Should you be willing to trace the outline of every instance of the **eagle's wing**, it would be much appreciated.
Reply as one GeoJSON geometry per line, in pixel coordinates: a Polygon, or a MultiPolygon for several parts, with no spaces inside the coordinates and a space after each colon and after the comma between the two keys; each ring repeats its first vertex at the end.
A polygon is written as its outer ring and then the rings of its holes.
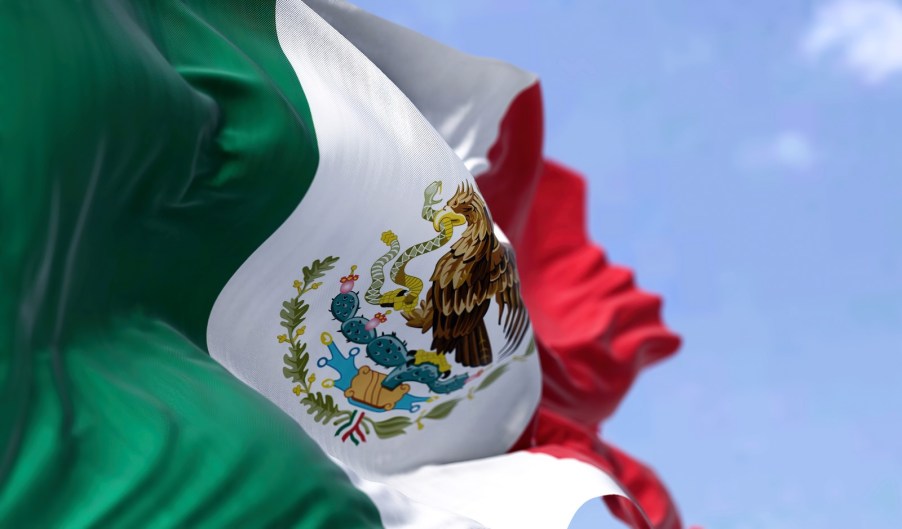
{"type": "Polygon", "coordinates": [[[513,248],[506,244],[499,242],[496,237],[491,257],[491,278],[488,295],[493,295],[499,307],[498,322],[501,326],[503,317],[503,327],[507,343],[499,354],[502,358],[517,349],[521,343],[529,327],[528,314],[520,293],[520,282],[513,248]],[[505,318],[505,309],[507,313],[505,318]]]}
{"type": "Polygon", "coordinates": [[[486,258],[489,240],[468,240],[460,239],[439,261],[433,273],[431,290],[428,295],[432,302],[434,313],[433,338],[436,348],[445,352],[458,347],[461,339],[467,337],[480,328],[488,308],[490,273],[490,260],[486,258]]]}

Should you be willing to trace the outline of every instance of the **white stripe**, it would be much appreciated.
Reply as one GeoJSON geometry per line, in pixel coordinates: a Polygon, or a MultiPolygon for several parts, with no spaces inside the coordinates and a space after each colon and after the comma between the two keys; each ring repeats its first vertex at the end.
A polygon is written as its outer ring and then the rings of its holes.
{"type": "Polygon", "coordinates": [[[381,482],[364,479],[357,475],[336,459],[332,458],[333,462],[345,471],[354,486],[369,497],[379,511],[383,526],[387,529],[488,529],[488,527],[462,515],[438,506],[417,501],[404,494],[396,488],[381,482]]]}
{"type": "Polygon", "coordinates": [[[500,61],[472,56],[439,43],[409,29],[384,20],[342,0],[306,0],[307,4],[362,52],[408,97],[464,162],[472,174],[479,175],[488,169],[487,153],[497,138],[501,121],[514,98],[538,80],[535,75],[500,61]]]}
{"type": "MultiPolygon", "coordinates": [[[[571,459],[559,459],[545,454],[529,452],[516,452],[491,458],[437,466],[428,466],[411,473],[391,478],[387,482],[414,500],[425,504],[438,505],[472,519],[493,529],[541,528],[545,529],[566,528],[579,508],[587,501],[609,495],[628,497],[621,487],[605,473],[592,465],[571,459]]],[[[610,522],[610,527],[623,527],[618,523],[610,522]]]]}
{"type": "MultiPolygon", "coordinates": [[[[424,405],[422,410],[365,410],[370,420],[405,417],[418,422],[402,435],[382,439],[370,430],[366,442],[352,443],[340,436],[333,421],[315,422],[291,387],[296,385],[282,374],[285,345],[275,336],[286,331],[278,325],[282,301],[293,296],[291,283],[314,258],[341,256],[338,267],[322,279],[323,287],[306,294],[308,366],[316,378],[309,384],[360,418],[365,413],[335,388],[323,383],[336,374],[317,362],[328,355],[319,333],[336,332],[338,325],[328,312],[330,299],[337,294],[338,280],[354,263],[365,276],[372,261],[386,250],[378,234],[392,228],[405,245],[436,235],[431,225],[419,219],[425,186],[437,179],[445,183],[441,199],[447,200],[459,183],[474,181],[459,155],[473,166],[496,138],[498,122],[508,106],[489,99],[467,107],[468,95],[482,93],[483,79],[476,77],[456,87],[457,100],[447,99],[446,114],[429,109],[436,124],[446,127],[444,139],[404,94],[376,66],[300,0],[277,0],[275,17],[279,42],[298,76],[311,109],[320,156],[316,177],[302,204],[238,270],[217,299],[208,324],[207,342],[213,358],[291,415],[326,452],[343,463],[356,486],[370,496],[379,509],[386,528],[565,527],[576,510],[589,498],[618,492],[614,483],[599,470],[583,463],[534,454],[503,455],[518,438],[531,417],[540,397],[540,370],[536,356],[517,355],[496,361],[491,368],[507,363],[505,374],[476,394],[472,391],[489,372],[463,369],[476,383],[424,405]],[[454,412],[430,421],[424,413],[453,398],[459,399],[454,412]],[[457,154],[449,148],[446,138],[456,142],[457,154]]],[[[411,350],[430,348],[430,336],[411,331],[395,313],[382,330],[399,332],[411,350]]],[[[441,251],[412,260],[407,273],[428,279],[441,251]]],[[[491,344],[504,343],[495,305],[486,319],[491,344]]],[[[522,83],[501,90],[508,102],[529,82],[515,75],[522,83]]],[[[413,82],[411,92],[428,109],[426,94],[418,95],[413,82]]],[[[430,58],[456,64],[454,57],[437,55],[430,58]]],[[[370,318],[377,308],[365,306],[365,316],[370,318]]],[[[347,354],[352,345],[343,340],[341,346],[347,354]]]]}
{"type": "MultiPolygon", "coordinates": [[[[392,230],[403,248],[437,237],[433,224],[423,219],[424,190],[433,182],[442,181],[441,202],[449,200],[461,183],[474,183],[471,175],[440,136],[396,87],[350,43],[299,0],[279,0],[276,5],[276,25],[279,42],[298,76],[310,106],[320,154],[316,177],[299,207],[239,268],[216,299],[208,324],[207,339],[211,356],[294,418],[324,450],[367,479],[422,466],[492,456],[508,451],[532,416],[540,396],[541,381],[537,355],[524,356],[530,338],[523,340],[517,351],[482,368],[453,365],[450,380],[468,377],[466,386],[448,394],[433,392],[427,384],[413,381],[409,386],[409,400],[398,408],[362,407],[353,393],[373,400],[372,386],[389,371],[339,333],[339,324],[330,312],[331,299],[339,293],[340,279],[355,264],[361,279],[354,291],[366,291],[371,279],[370,267],[386,250],[382,231],[392,230]],[[326,273],[319,288],[303,294],[308,307],[303,338],[308,356],[303,384],[283,375],[287,346],[280,314],[284,301],[297,294],[292,286],[304,267],[328,256],[340,257],[337,268],[326,273]],[[339,415],[310,414],[300,398],[310,374],[309,395],[329,406],[337,406],[339,415]],[[356,354],[350,373],[328,360],[356,354]],[[378,437],[377,432],[395,428],[399,420],[407,423],[399,435],[378,437]],[[354,381],[356,389],[334,387],[335,380],[354,381]],[[502,366],[506,370],[490,384],[482,383],[502,366]],[[359,427],[355,440],[346,436],[359,427]],[[327,343],[341,349],[333,355],[327,343]]],[[[409,352],[431,350],[432,335],[406,325],[403,317],[395,310],[377,331],[398,334],[409,352]]],[[[495,351],[501,351],[507,342],[494,299],[490,301],[489,313],[484,320],[489,340],[495,351]]],[[[406,274],[428,281],[445,249],[415,258],[408,263],[406,274]]],[[[362,302],[357,314],[368,319],[384,309],[362,302]]],[[[460,238],[463,227],[456,228],[454,238],[460,238]]]]}

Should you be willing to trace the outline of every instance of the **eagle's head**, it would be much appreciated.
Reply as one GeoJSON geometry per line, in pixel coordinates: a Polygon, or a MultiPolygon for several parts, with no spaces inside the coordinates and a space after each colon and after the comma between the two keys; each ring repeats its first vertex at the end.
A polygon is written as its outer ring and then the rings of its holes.
{"type": "Polygon", "coordinates": [[[436,231],[440,230],[441,223],[446,219],[450,219],[454,226],[460,225],[465,223],[471,226],[477,226],[485,223],[486,215],[486,209],[483,201],[469,182],[466,182],[458,186],[455,193],[443,208],[436,213],[434,220],[436,231]]]}

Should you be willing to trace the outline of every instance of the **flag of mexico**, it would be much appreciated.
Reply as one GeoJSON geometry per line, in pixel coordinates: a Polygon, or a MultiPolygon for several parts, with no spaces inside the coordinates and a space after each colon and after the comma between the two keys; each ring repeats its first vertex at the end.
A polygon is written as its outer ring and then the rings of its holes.
{"type": "Polygon", "coordinates": [[[660,323],[660,299],[636,289],[629,271],[611,265],[585,235],[584,184],[578,175],[543,158],[541,96],[536,77],[503,63],[467,56],[340,2],[194,0],[61,2],[25,0],[0,3],[0,66],[16,81],[0,85],[4,105],[0,114],[0,374],[4,400],[0,421],[0,525],[14,527],[238,527],[563,528],[586,499],[601,498],[632,528],[678,528],[681,524],[666,490],[650,470],[596,436],[641,368],[674,352],[680,341],[660,323]]]}

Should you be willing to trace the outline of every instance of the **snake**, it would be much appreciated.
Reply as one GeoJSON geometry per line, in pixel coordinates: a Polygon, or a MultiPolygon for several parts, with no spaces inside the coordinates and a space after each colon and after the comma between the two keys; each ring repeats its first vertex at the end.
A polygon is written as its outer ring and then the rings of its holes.
{"type": "MultiPolygon", "coordinates": [[[[384,267],[400,253],[400,244],[396,235],[390,230],[383,232],[380,240],[389,247],[388,251],[377,259],[370,268],[372,282],[365,294],[365,300],[372,305],[391,306],[396,310],[410,311],[414,308],[424,287],[424,280],[406,273],[406,266],[411,260],[424,254],[439,249],[450,241],[453,234],[453,228],[463,222],[463,218],[457,214],[447,214],[439,219],[437,227],[438,235],[430,239],[408,247],[391,267],[389,274],[393,282],[403,287],[383,294],[381,290],[385,282],[384,267]]],[[[442,187],[441,181],[434,181],[424,190],[424,203],[421,215],[423,219],[434,224],[438,212],[432,207],[442,201],[435,198],[441,191],[442,187]]]]}

